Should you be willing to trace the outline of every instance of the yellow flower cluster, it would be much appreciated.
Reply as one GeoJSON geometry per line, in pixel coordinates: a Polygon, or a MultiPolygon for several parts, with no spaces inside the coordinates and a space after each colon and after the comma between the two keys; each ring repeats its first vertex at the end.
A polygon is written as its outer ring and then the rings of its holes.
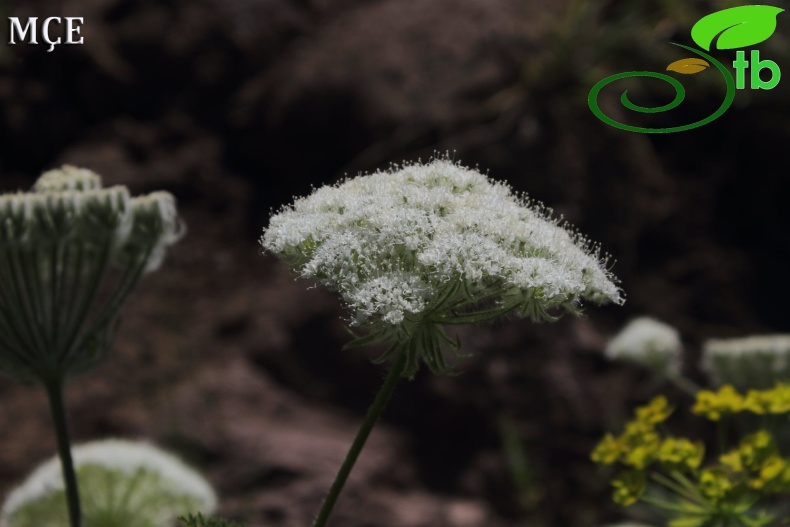
{"type": "Polygon", "coordinates": [[[770,414],[782,414],[790,412],[790,384],[778,383],[774,388],[767,390],[750,390],[745,396],[736,391],[731,385],[723,385],[718,391],[702,390],[697,393],[696,401],[691,412],[705,417],[710,420],[717,421],[726,415],[733,414],[746,411],[761,415],[770,414]]]}
{"type": "Polygon", "coordinates": [[[644,494],[646,487],[646,477],[644,471],[634,470],[624,472],[612,481],[612,487],[614,488],[613,499],[616,503],[624,507],[630,506],[634,503],[644,494]]]}
{"type": "Polygon", "coordinates": [[[618,462],[630,468],[613,481],[615,501],[624,506],[634,503],[644,491],[645,469],[654,462],[662,464],[665,468],[682,470],[695,469],[701,464],[704,456],[704,445],[700,442],[694,443],[685,438],[663,437],[656,430],[656,426],[666,420],[674,410],[663,395],[653,399],[646,405],[636,409],[634,419],[626,424],[624,432],[619,436],[608,434],[600,441],[592,453],[591,458],[594,462],[605,465],[610,465],[618,462]]]}
{"type": "Polygon", "coordinates": [[[737,448],[720,456],[720,462],[733,473],[746,478],[746,483],[751,489],[773,492],[785,492],[790,491],[790,463],[780,455],[775,441],[772,435],[765,430],[761,430],[756,433],[745,437],[737,448]]]}
{"type": "Polygon", "coordinates": [[[670,468],[687,469],[696,469],[702,463],[704,455],[704,444],[701,442],[693,442],[685,438],[674,438],[668,437],[662,443],[657,456],[658,461],[670,468]]]}
{"type": "Polygon", "coordinates": [[[594,462],[607,465],[619,462],[639,470],[646,468],[655,458],[661,445],[661,438],[655,430],[656,425],[666,420],[673,411],[664,396],[657,396],[646,405],[636,409],[634,419],[626,424],[624,432],[618,438],[609,433],[602,439],[591,454],[591,458],[594,462]]]}
{"type": "Polygon", "coordinates": [[[790,412],[790,385],[782,383],[778,383],[773,389],[761,391],[750,390],[745,398],[744,405],[745,409],[749,411],[760,415],[771,414],[782,414],[790,412]]]}
{"type": "Polygon", "coordinates": [[[725,415],[737,413],[743,411],[744,407],[744,398],[730,385],[724,385],[716,392],[709,390],[702,390],[697,393],[695,404],[692,409],[693,414],[705,416],[708,420],[718,421],[725,415]]]}
{"type": "Polygon", "coordinates": [[[719,468],[711,468],[702,471],[699,478],[699,488],[702,495],[709,499],[714,503],[719,503],[726,500],[733,488],[733,483],[730,479],[730,475],[725,469],[719,468]]]}
{"type": "Polygon", "coordinates": [[[686,439],[670,437],[662,438],[655,428],[659,424],[665,421],[671,414],[673,410],[664,396],[657,396],[646,405],[636,409],[634,419],[626,424],[624,432],[618,438],[609,433],[602,439],[591,454],[591,459],[597,463],[608,465],[618,462],[638,470],[643,470],[656,461],[673,468],[695,468],[699,466],[704,456],[704,446],[701,442],[694,443],[686,439]]]}
{"type": "MultiPolygon", "coordinates": [[[[774,518],[761,512],[754,516],[753,505],[772,494],[790,494],[790,458],[783,457],[773,435],[764,429],[743,438],[737,447],[720,456],[717,463],[712,463],[702,468],[705,452],[704,444],[682,437],[671,437],[657,429],[674,412],[664,396],[657,396],[646,405],[636,409],[633,419],[625,425],[624,431],[618,436],[607,434],[598,444],[591,455],[593,461],[605,465],[619,464],[624,468],[612,482],[614,502],[626,507],[641,499],[646,490],[648,477],[678,496],[676,501],[646,497],[644,501],[673,512],[675,518],[667,524],[673,527],[700,527],[704,525],[739,525],[764,526],[774,518]]],[[[778,383],[773,389],[759,391],[753,390],[743,395],[728,384],[715,391],[705,390],[698,392],[692,412],[716,422],[728,415],[746,412],[761,415],[790,413],[790,384],[778,383]]]]}

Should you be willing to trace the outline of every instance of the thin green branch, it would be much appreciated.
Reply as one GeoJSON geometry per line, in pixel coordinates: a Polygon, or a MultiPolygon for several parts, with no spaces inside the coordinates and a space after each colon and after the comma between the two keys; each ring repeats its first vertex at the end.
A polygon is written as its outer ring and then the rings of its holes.
{"type": "Polygon", "coordinates": [[[389,401],[406,366],[406,353],[402,350],[397,356],[386,378],[373,403],[370,407],[360,428],[342,464],[313,524],[313,527],[325,527],[335,505],[350,473],[375,424],[389,401]]]}
{"type": "Polygon", "coordinates": [[[63,385],[61,376],[51,379],[45,379],[43,383],[47,393],[55,430],[58,450],[65,486],[69,517],[71,527],[81,527],[81,513],[78,488],[74,465],[71,454],[68,430],[63,399],[63,385]]]}

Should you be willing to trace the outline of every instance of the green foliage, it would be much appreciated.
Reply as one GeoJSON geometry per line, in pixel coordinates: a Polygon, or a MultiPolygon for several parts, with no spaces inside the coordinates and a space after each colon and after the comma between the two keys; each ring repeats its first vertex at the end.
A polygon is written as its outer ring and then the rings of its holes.
{"type": "Polygon", "coordinates": [[[626,507],[640,501],[669,513],[671,517],[668,527],[723,527],[738,526],[755,527],[779,525],[779,517],[772,508],[778,497],[790,495],[790,458],[782,451],[769,426],[778,416],[790,413],[790,385],[778,384],[770,390],[752,390],[745,394],[738,393],[732,386],[726,385],[716,391],[699,390],[691,412],[719,424],[721,441],[718,455],[706,458],[706,454],[712,450],[699,441],[669,435],[664,429],[664,423],[674,410],[663,396],[656,397],[648,404],[636,409],[634,419],[626,424],[623,433],[618,436],[607,434],[591,453],[592,460],[602,465],[617,465],[622,468],[612,482],[615,503],[626,507]],[[738,441],[735,446],[727,448],[725,422],[744,413],[757,414],[763,421],[758,428],[738,441]]]}

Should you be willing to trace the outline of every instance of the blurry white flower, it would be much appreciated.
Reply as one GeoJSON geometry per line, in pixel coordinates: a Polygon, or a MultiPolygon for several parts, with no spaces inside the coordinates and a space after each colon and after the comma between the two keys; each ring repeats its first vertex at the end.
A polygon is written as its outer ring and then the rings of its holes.
{"type": "Polygon", "coordinates": [[[126,186],[102,188],[99,176],[86,169],[66,166],[43,173],[31,192],[0,195],[0,372],[20,379],[45,381],[86,368],[101,358],[106,350],[120,307],[142,275],[157,268],[161,263],[166,247],[178,239],[182,230],[178,220],[173,197],[163,191],[132,199],[126,186]]]}
{"type": "Polygon", "coordinates": [[[405,347],[408,355],[407,375],[414,374],[420,357],[436,372],[447,371],[438,344],[448,339],[440,329],[443,325],[474,323],[510,315],[546,320],[565,311],[578,312],[582,301],[623,303],[621,292],[598,253],[598,248],[563,224],[549,218],[548,211],[539,204],[514,195],[508,186],[445,159],[438,159],[426,164],[409,164],[318,189],[272,217],[261,241],[264,248],[279,256],[305,278],[311,278],[340,293],[350,311],[352,325],[364,325],[372,337],[360,341],[390,342],[393,350],[405,347]]]}
{"type": "Polygon", "coordinates": [[[614,360],[626,360],[637,364],[649,370],[660,377],[672,377],[678,375],[680,370],[680,357],[682,346],[678,331],[666,324],[647,317],[642,317],[630,321],[609,343],[605,351],[607,358],[614,360]]]}
{"type": "MultiPolygon", "coordinates": [[[[216,494],[209,483],[200,475],[173,456],[149,444],[118,440],[105,440],[83,444],[72,449],[80,489],[84,527],[163,527],[171,525],[178,516],[198,511],[209,514],[215,510],[217,502],[216,494]]],[[[56,457],[38,467],[23,484],[9,494],[0,513],[1,527],[67,527],[69,523],[60,464],[56,457]]]]}
{"type": "Polygon", "coordinates": [[[771,335],[753,336],[742,338],[710,340],[705,343],[703,348],[702,367],[715,384],[731,384],[739,390],[754,389],[767,389],[772,387],[778,382],[790,382],[790,335],[771,335]]]}
{"type": "Polygon", "coordinates": [[[54,169],[43,173],[34,185],[33,190],[36,192],[54,192],[70,190],[77,190],[81,191],[90,190],[97,190],[101,188],[101,180],[99,176],[90,170],[67,165],[65,165],[59,169],[54,169]]]}

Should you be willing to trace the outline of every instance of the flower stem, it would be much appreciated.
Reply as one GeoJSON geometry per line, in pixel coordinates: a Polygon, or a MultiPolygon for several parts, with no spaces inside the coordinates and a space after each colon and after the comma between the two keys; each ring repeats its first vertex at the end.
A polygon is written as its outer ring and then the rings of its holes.
{"type": "Polygon", "coordinates": [[[70,527],[81,527],[81,514],[78,490],[75,471],[70,448],[70,444],[63,400],[63,386],[61,377],[57,377],[44,383],[48,397],[56,435],[58,449],[65,486],[70,522],[70,527]]]}
{"type": "Polygon", "coordinates": [[[402,350],[397,356],[387,376],[374,401],[368,410],[364,420],[335,478],[314,522],[312,527],[325,527],[331,513],[341,493],[345,483],[374,426],[390,399],[404,370],[407,355],[402,350]]]}

